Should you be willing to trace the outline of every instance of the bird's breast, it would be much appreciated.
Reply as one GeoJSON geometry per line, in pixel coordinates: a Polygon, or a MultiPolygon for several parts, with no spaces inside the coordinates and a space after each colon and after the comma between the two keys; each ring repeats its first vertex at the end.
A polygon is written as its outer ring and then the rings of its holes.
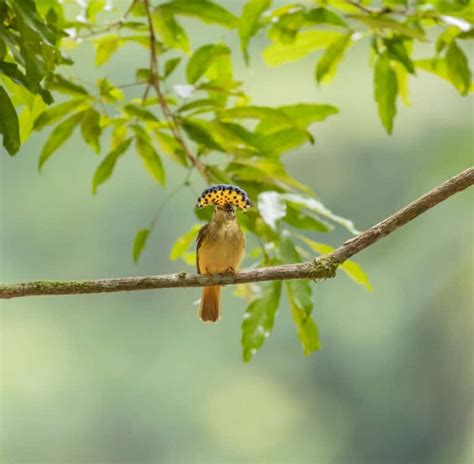
{"type": "Polygon", "coordinates": [[[224,273],[230,269],[228,268],[237,269],[243,257],[244,251],[244,239],[242,234],[238,227],[233,224],[211,229],[206,237],[202,242],[199,251],[199,267],[202,273],[224,273]]]}

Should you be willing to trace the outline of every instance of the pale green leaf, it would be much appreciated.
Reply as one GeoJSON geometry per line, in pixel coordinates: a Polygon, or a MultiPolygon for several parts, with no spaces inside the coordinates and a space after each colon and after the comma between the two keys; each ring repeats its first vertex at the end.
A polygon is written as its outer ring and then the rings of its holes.
{"type": "Polygon", "coordinates": [[[230,55],[230,51],[227,46],[218,44],[208,44],[210,45],[205,45],[196,50],[190,59],[186,68],[186,76],[189,84],[194,84],[208,69],[216,59],[224,55],[230,55]]]}
{"type": "Polygon", "coordinates": [[[101,162],[96,171],[93,178],[92,187],[93,194],[96,194],[98,186],[108,180],[111,176],[115,167],[117,160],[126,152],[130,145],[133,139],[129,138],[120,143],[110,152],[106,156],[102,162],[101,162]]]}
{"type": "MultiPolygon", "coordinates": [[[[369,291],[374,290],[369,280],[367,275],[359,264],[351,260],[348,260],[339,266],[344,272],[348,277],[358,284],[365,286],[369,291]]],[[[324,255],[330,253],[335,249],[332,246],[314,241],[308,238],[298,234],[298,238],[304,242],[309,248],[319,254],[324,255]]]]}
{"type": "Polygon", "coordinates": [[[166,3],[161,5],[161,9],[177,15],[191,16],[207,23],[214,23],[229,28],[235,28],[238,24],[238,18],[218,4],[207,0],[175,0],[177,1],[166,3]]]}
{"type": "Polygon", "coordinates": [[[203,225],[197,224],[192,226],[189,230],[178,238],[175,242],[171,249],[169,254],[169,258],[174,261],[180,258],[184,258],[189,249],[191,245],[196,239],[199,231],[202,226],[203,225]]]}
{"type": "Polygon", "coordinates": [[[165,181],[166,179],[164,169],[160,158],[158,154],[150,142],[148,138],[137,136],[135,140],[135,143],[138,155],[139,155],[143,162],[145,167],[154,179],[158,181],[161,185],[165,185],[165,181]]]}
{"type": "Polygon", "coordinates": [[[271,191],[269,192],[263,192],[259,194],[258,199],[258,203],[257,207],[260,214],[264,221],[274,230],[276,230],[278,222],[286,215],[286,203],[278,192],[271,191]]]}
{"type": "Polygon", "coordinates": [[[38,131],[42,129],[47,125],[52,124],[56,122],[61,119],[68,114],[83,109],[87,106],[88,102],[87,98],[77,98],[50,107],[39,115],[36,119],[34,123],[34,130],[38,131]]]}
{"type": "Polygon", "coordinates": [[[96,50],[96,66],[100,66],[106,63],[117,50],[121,44],[121,39],[116,35],[109,35],[99,39],[95,42],[96,50]]]}
{"type": "Polygon", "coordinates": [[[241,48],[246,62],[248,65],[249,61],[248,46],[251,38],[256,35],[260,27],[260,18],[262,14],[271,4],[271,0],[247,0],[244,4],[239,22],[239,33],[241,48]]]}
{"type": "Polygon", "coordinates": [[[39,158],[39,162],[38,166],[40,170],[44,164],[67,140],[72,135],[74,128],[79,124],[84,114],[80,112],[73,115],[68,118],[55,127],[49,136],[44,145],[39,158]]]}
{"type": "Polygon", "coordinates": [[[303,58],[313,52],[327,47],[332,43],[343,35],[339,32],[333,31],[309,30],[298,33],[293,43],[289,44],[273,43],[264,50],[263,55],[266,64],[270,66],[276,66],[303,58]]]}
{"type": "Polygon", "coordinates": [[[425,40],[425,35],[423,30],[412,27],[408,25],[389,18],[385,16],[367,15],[350,15],[349,17],[357,20],[364,23],[370,27],[374,29],[389,29],[393,31],[397,32],[403,35],[423,41],[425,40]]]}

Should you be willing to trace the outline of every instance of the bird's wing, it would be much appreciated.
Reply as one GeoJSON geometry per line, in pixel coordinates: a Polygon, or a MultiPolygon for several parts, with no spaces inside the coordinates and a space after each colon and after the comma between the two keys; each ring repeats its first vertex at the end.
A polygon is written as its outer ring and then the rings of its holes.
{"type": "Polygon", "coordinates": [[[209,225],[210,224],[205,224],[199,231],[197,237],[197,241],[196,252],[197,250],[196,257],[196,261],[197,271],[199,275],[201,272],[199,266],[199,251],[204,237],[205,237],[207,229],[209,225]]]}

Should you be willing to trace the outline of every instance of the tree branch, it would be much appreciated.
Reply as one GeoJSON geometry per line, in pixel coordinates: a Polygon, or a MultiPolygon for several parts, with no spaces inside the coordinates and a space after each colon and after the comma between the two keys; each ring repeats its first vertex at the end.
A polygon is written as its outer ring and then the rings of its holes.
{"type": "Polygon", "coordinates": [[[379,223],[349,240],[329,254],[315,258],[307,262],[243,270],[233,275],[197,275],[182,273],[157,276],[118,278],[80,281],[40,281],[12,284],[0,284],[0,299],[7,299],[16,297],[42,295],[63,295],[114,292],[165,288],[196,287],[215,285],[226,285],[275,280],[300,279],[322,279],[334,277],[338,266],[351,257],[420,215],[429,209],[453,195],[464,190],[474,184],[474,168],[469,168],[440,185],[379,223]]]}
{"type": "MultiPolygon", "coordinates": [[[[187,145],[181,133],[179,122],[167,104],[165,97],[161,88],[161,84],[159,72],[159,66],[156,49],[156,37],[149,0],[142,0],[146,11],[149,32],[150,46],[150,80],[149,85],[151,85],[157,94],[159,104],[164,116],[168,123],[175,139],[182,148],[193,165],[208,183],[211,179],[209,173],[204,164],[200,161],[198,157],[193,154],[187,145]]],[[[147,87],[145,94],[149,91],[147,87]]]]}

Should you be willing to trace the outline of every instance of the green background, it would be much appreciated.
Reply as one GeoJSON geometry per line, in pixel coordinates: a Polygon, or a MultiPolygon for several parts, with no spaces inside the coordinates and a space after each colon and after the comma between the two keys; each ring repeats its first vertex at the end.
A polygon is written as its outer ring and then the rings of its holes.
{"type": "MultiPolygon", "coordinates": [[[[240,324],[245,305],[228,287],[223,293],[223,317],[218,325],[203,325],[197,318],[198,288],[90,296],[34,297],[1,302],[1,384],[0,455],[2,462],[81,463],[221,462],[290,463],[468,463],[473,457],[473,352],[474,328],[472,310],[472,191],[455,196],[356,257],[375,286],[371,293],[342,276],[316,285],[314,313],[321,333],[322,351],[304,358],[285,301],[281,306],[273,333],[249,365],[241,361],[240,324]]],[[[330,209],[352,219],[360,230],[370,226],[472,163],[472,97],[461,98],[449,84],[425,73],[410,81],[413,108],[400,106],[393,137],[386,136],[375,111],[366,42],[354,46],[331,85],[317,88],[313,77],[314,57],[277,68],[265,68],[259,55],[265,41],[261,36],[253,46],[252,68],[245,68],[236,52],[234,59],[235,71],[256,104],[275,105],[300,101],[337,104],[342,112],[315,129],[317,143],[284,156],[291,173],[311,186],[330,209]]],[[[46,134],[32,136],[15,159],[1,155],[0,282],[40,279],[78,279],[167,273],[191,269],[181,262],[169,262],[168,253],[175,239],[194,223],[193,205],[204,184],[194,176],[191,189],[182,189],[167,202],[139,265],[132,264],[131,245],[137,229],[147,226],[166,194],[182,181],[185,174],[167,162],[168,186],[165,191],[151,180],[131,150],[119,163],[112,179],[92,197],[91,179],[99,160],[76,135],[37,173],[37,159],[46,134]]],[[[89,44],[71,51],[78,71],[88,83],[104,75],[118,85],[133,81],[132,69],[148,65],[145,51],[135,47],[123,48],[110,63],[97,71],[93,65],[93,47],[89,44]]],[[[193,31],[193,45],[223,38],[238,50],[237,35],[191,21],[184,21],[193,31]]],[[[349,237],[341,230],[328,234],[309,234],[313,239],[336,245],[349,237]]],[[[179,72],[172,83],[185,83],[179,72]]],[[[232,7],[239,11],[241,2],[232,2],[232,7]]]]}

